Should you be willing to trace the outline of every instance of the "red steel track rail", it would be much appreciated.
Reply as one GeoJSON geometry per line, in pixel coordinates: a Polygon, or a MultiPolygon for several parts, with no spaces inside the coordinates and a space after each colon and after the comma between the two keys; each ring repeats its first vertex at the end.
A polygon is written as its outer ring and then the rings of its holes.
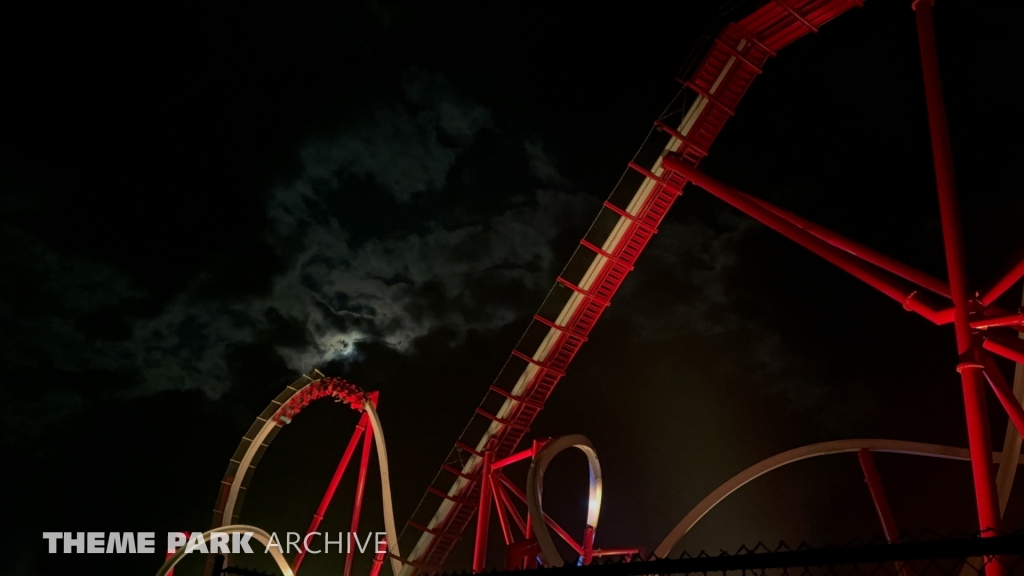
{"type": "Polygon", "coordinates": [[[691,102],[666,111],[628,168],[538,312],[435,479],[416,512],[436,510],[427,523],[409,521],[419,536],[404,561],[402,576],[438,571],[476,512],[480,498],[481,453],[491,452],[495,461],[507,457],[516,450],[544,404],[663,219],[686,182],[678,172],[665,170],[661,165],[663,156],[672,152],[693,167],[699,163],[770,56],[791,43],[852,8],[861,6],[862,0],[774,0],[761,5],[752,14],[723,28],[693,74],[683,82],[685,88],[674,104],[691,102]]]}

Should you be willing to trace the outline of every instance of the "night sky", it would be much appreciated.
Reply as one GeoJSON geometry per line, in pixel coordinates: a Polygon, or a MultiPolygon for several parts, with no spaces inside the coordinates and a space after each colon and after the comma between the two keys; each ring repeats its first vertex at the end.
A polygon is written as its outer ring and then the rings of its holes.
{"type": "MultiPolygon", "coordinates": [[[[715,2],[495,6],[376,2],[218,9],[205,3],[9,7],[3,22],[4,148],[0,184],[0,388],[0,455],[4,464],[0,574],[153,573],[159,557],[47,555],[41,532],[205,530],[227,460],[252,420],[285,385],[314,367],[380,393],[399,523],[406,519],[659,112],[680,88],[673,78],[718,10],[715,2]]],[[[775,453],[814,442],[863,436],[967,446],[952,327],[938,328],[697,189],[689,189],[674,207],[534,425],[532,438],[582,432],[593,440],[605,471],[605,501],[597,545],[654,547],[693,505],[733,474],[775,453]]],[[[709,174],[938,276],[945,277],[914,18],[908,2],[870,1],[770,60],[701,166],[709,174]]],[[[972,281],[984,287],[1024,254],[1019,32],[1020,3],[940,1],[935,15],[972,281]]],[[[855,458],[849,454],[804,462],[771,474],[740,491],[696,526],[682,548],[715,552],[761,541],[823,544],[881,533],[855,458]]],[[[242,520],[275,531],[304,530],[358,415],[327,402],[313,406],[277,437],[250,486],[242,520]]],[[[968,464],[880,454],[877,461],[900,527],[944,533],[976,529],[968,464]]],[[[574,454],[552,465],[544,503],[577,534],[583,526],[585,466],[574,454]]],[[[348,477],[322,528],[345,531],[353,483],[348,477]]],[[[367,497],[366,527],[382,525],[374,469],[367,497]]],[[[1007,513],[1007,529],[1024,527],[1020,478],[1007,513]]],[[[304,573],[338,573],[340,557],[309,559],[304,573]]],[[[1007,418],[991,403],[994,445],[1001,447],[1007,418]]],[[[468,535],[452,555],[450,568],[467,567],[468,535]]],[[[1020,284],[1000,302],[1018,308],[1020,284]]],[[[180,573],[199,573],[195,558],[180,573]]]]}

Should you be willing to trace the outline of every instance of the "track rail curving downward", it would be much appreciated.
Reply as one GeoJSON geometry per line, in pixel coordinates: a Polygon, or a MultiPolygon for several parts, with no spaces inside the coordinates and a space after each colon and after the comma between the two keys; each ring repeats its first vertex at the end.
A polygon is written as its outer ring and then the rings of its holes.
{"type": "Polygon", "coordinates": [[[304,375],[287,387],[268,406],[256,420],[244,436],[230,461],[221,483],[222,487],[214,512],[213,523],[214,528],[235,523],[241,511],[247,486],[261,457],[283,425],[289,423],[302,409],[315,400],[328,397],[343,403],[360,412],[371,403],[366,393],[357,387],[341,379],[324,377],[319,371],[315,370],[308,375],[304,375]]]}
{"type": "MultiPolygon", "coordinates": [[[[294,576],[291,568],[281,552],[279,546],[270,546],[271,540],[271,535],[258,527],[246,525],[229,525],[212,529],[202,534],[203,543],[209,543],[214,535],[222,534],[226,535],[251,533],[253,538],[266,546],[274,561],[283,576],[294,576]]],[[[172,555],[166,559],[165,563],[158,569],[156,576],[167,576],[184,557],[187,547],[183,546],[172,555]]]]}
{"type": "MultiPolygon", "coordinates": [[[[683,518],[654,551],[654,557],[665,558],[692,527],[717,505],[746,484],[767,473],[792,463],[811,458],[835,454],[858,452],[865,450],[872,452],[885,452],[966,461],[971,461],[969,449],[915,442],[883,439],[847,439],[813,444],[789,450],[766,459],[744,470],[720,486],[706,497],[683,518]]],[[[992,461],[997,463],[1001,461],[1001,453],[995,452],[992,461]]]]}
{"type": "MultiPolygon", "coordinates": [[[[214,511],[212,533],[227,527],[235,527],[241,511],[246,489],[262,456],[283,425],[290,423],[298,413],[312,402],[326,398],[345,404],[354,410],[365,413],[368,418],[377,454],[382,488],[382,502],[388,549],[394,574],[398,574],[401,568],[398,536],[394,519],[387,452],[381,421],[374,407],[373,394],[368,394],[356,386],[340,378],[330,378],[315,370],[291,384],[268,405],[243,437],[230,462],[221,484],[221,490],[214,511]]],[[[291,575],[292,569],[288,567],[287,576],[291,575]]],[[[212,565],[208,561],[207,574],[212,565]]]]}
{"type": "Polygon", "coordinates": [[[555,438],[546,443],[534,458],[528,473],[527,484],[528,512],[545,567],[562,567],[564,563],[549,532],[542,505],[543,481],[545,471],[553,458],[565,450],[576,447],[587,455],[589,470],[589,482],[588,505],[583,557],[588,560],[599,518],[603,491],[603,479],[600,464],[595,450],[589,438],[579,434],[574,434],[555,438]]]}

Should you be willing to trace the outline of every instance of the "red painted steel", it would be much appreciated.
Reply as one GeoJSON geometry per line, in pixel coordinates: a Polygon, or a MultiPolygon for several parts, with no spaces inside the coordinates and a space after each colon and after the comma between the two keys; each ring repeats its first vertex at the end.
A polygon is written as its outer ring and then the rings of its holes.
{"type": "Polygon", "coordinates": [[[495,462],[492,464],[491,469],[494,470],[502,468],[506,466],[535,456],[535,448],[531,447],[530,449],[524,450],[505,458],[495,462]]]}
{"type": "MultiPolygon", "coordinates": [[[[365,411],[360,419],[339,463],[317,510],[306,533],[306,537],[315,532],[322,521],[336,490],[353,454],[356,447],[368,424],[369,418],[365,411]]],[[[292,564],[292,571],[297,574],[306,553],[306,546],[300,546],[292,564]]]]}
{"type": "Polygon", "coordinates": [[[1002,337],[996,334],[988,334],[983,343],[984,349],[997,354],[1020,364],[1024,364],[1024,344],[1017,338],[1002,337]]]}
{"type": "MultiPolygon", "coordinates": [[[[347,539],[351,540],[358,531],[365,488],[367,472],[369,468],[369,462],[371,450],[373,443],[373,436],[374,432],[372,426],[367,426],[364,434],[363,447],[360,460],[360,467],[355,494],[355,498],[351,520],[350,529],[347,539]]],[[[351,576],[351,570],[355,555],[349,552],[350,548],[346,545],[346,552],[343,576],[351,576]]]]}
{"type": "MultiPolygon", "coordinates": [[[[168,551],[165,556],[165,560],[173,556],[175,552],[173,551],[168,551]]],[[[174,576],[174,568],[171,568],[166,574],[166,576],[174,576]]],[[[191,536],[191,532],[180,532],[185,536],[186,540],[191,536]]]]}
{"type": "Polygon", "coordinates": [[[474,549],[473,566],[473,573],[479,574],[483,571],[486,560],[486,552],[490,514],[490,508],[491,496],[490,492],[491,482],[491,464],[493,457],[493,451],[484,452],[481,474],[483,479],[479,493],[478,518],[474,549]]]}
{"type": "MultiPolygon", "coordinates": [[[[554,531],[578,554],[583,555],[583,547],[573,539],[569,533],[558,524],[548,515],[544,514],[545,523],[554,531]]],[[[499,473],[495,475],[508,489],[514,495],[523,503],[527,502],[526,494],[506,477],[499,473]]],[[[528,531],[527,538],[532,538],[532,531],[528,531]]],[[[528,515],[527,520],[527,527],[529,528],[530,519],[528,515]]]]}
{"type": "Polygon", "coordinates": [[[386,537],[382,542],[383,546],[376,551],[371,568],[369,576],[379,576],[388,548],[386,537]]]}
{"type": "MultiPolygon", "coordinates": [[[[959,367],[963,388],[979,527],[983,536],[992,536],[998,533],[1001,522],[994,475],[991,463],[991,441],[980,366],[977,361],[978,351],[971,333],[971,292],[968,285],[966,261],[950,143],[933,26],[931,0],[916,0],[913,4],[916,18],[936,179],[945,252],[951,292],[955,309],[954,322],[958,350],[961,360],[959,367]]],[[[987,562],[986,573],[990,576],[1005,574],[1005,568],[1000,562],[987,562]]]]}
{"type": "Polygon", "coordinates": [[[1006,380],[991,356],[986,352],[982,351],[980,355],[984,373],[997,397],[1020,434],[1024,437],[1024,409],[1014,394],[1013,389],[1006,380]]]}
{"type": "Polygon", "coordinates": [[[1019,311],[1015,313],[981,318],[971,321],[971,327],[975,329],[982,330],[991,328],[1008,327],[1016,327],[1024,325],[1024,311],[1019,311]]]}
{"type": "MultiPolygon", "coordinates": [[[[515,523],[526,542],[533,539],[529,519],[525,522],[507,494],[505,487],[525,504],[527,495],[499,470],[505,466],[535,456],[540,447],[546,443],[547,439],[534,441],[530,449],[525,450],[495,463],[491,451],[485,452],[482,468],[485,480],[484,489],[479,491],[477,522],[474,543],[473,573],[480,573],[485,568],[490,519],[491,501],[493,500],[507,548],[506,552],[510,554],[515,541],[511,522],[515,523]]],[[[615,551],[595,550],[593,546],[595,533],[590,526],[584,532],[582,543],[577,542],[565,530],[545,513],[544,522],[582,557],[584,564],[589,564],[594,555],[607,556],[614,555],[615,551]]]]}
{"type": "Polygon", "coordinates": [[[677,172],[692,183],[832,263],[900,303],[906,308],[934,321],[944,311],[918,297],[918,291],[901,279],[881,270],[846,251],[838,248],[780,216],[749,196],[687,164],[678,157],[670,155],[665,158],[663,164],[667,169],[677,172]]]}
{"type": "Polygon", "coordinates": [[[939,295],[949,298],[950,294],[948,283],[911,267],[890,257],[805,219],[793,213],[775,206],[765,201],[747,196],[749,198],[793,224],[806,230],[824,241],[888,272],[910,281],[939,295]]]}
{"type": "Polygon", "coordinates": [[[526,523],[513,504],[510,498],[502,486],[500,479],[496,478],[492,484],[496,495],[507,511],[508,515],[514,521],[521,532],[523,532],[525,538],[530,539],[532,536],[528,518],[526,523]]]}
{"type": "Polygon", "coordinates": [[[495,507],[499,520],[499,524],[502,529],[503,538],[507,546],[513,542],[513,536],[504,505],[504,500],[500,484],[492,475],[489,480],[489,484],[488,489],[494,497],[496,503],[495,507]]]}
{"type": "MultiPolygon", "coordinates": [[[[887,499],[872,453],[867,449],[861,449],[858,453],[858,459],[873,502],[881,523],[886,540],[891,543],[900,539],[899,531],[887,499]]],[[[897,572],[902,576],[917,576],[913,569],[902,562],[895,562],[897,572]]]]}
{"type": "Polygon", "coordinates": [[[594,541],[596,534],[594,528],[588,525],[585,529],[582,547],[583,547],[582,562],[583,565],[589,565],[593,559],[594,549],[594,541]]]}
{"type": "Polygon", "coordinates": [[[886,540],[891,543],[899,540],[899,531],[887,499],[872,453],[867,449],[861,449],[858,453],[858,459],[876,511],[878,515],[886,540]]]}
{"type": "MultiPolygon", "coordinates": [[[[680,156],[693,165],[698,164],[753,81],[761,71],[766,60],[782,48],[850,9],[863,3],[859,0],[778,0],[763,5],[745,18],[724,28],[714,44],[686,83],[696,92],[712,96],[694,120],[679,148],[680,156]]],[[[490,446],[496,459],[505,458],[516,450],[543,405],[632,267],[677,196],[676,190],[684,183],[662,178],[630,218],[634,221],[626,230],[612,257],[608,258],[589,291],[579,291],[584,300],[575,313],[565,324],[547,357],[550,363],[540,368],[522,395],[525,401],[516,405],[510,418],[491,439],[490,446]]],[[[433,525],[432,531],[446,535],[432,537],[423,550],[410,559],[418,569],[438,570],[450,552],[458,535],[464,531],[476,510],[472,504],[479,489],[477,472],[473,481],[465,482],[458,494],[462,501],[451,506],[433,525]]],[[[917,307],[916,299],[912,295],[906,299],[917,307]]],[[[572,289],[572,283],[560,282],[572,289]]]]}
{"type": "Polygon", "coordinates": [[[1018,281],[1024,276],[1024,259],[1023,259],[1009,270],[1005,275],[983,294],[981,298],[981,302],[986,305],[990,305],[1018,281]]]}

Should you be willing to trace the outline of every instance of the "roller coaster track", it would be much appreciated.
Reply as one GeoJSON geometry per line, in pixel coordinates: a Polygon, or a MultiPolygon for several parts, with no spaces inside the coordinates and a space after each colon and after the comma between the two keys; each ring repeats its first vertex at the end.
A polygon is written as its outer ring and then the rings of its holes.
{"type": "MultiPolygon", "coordinates": [[[[329,398],[363,414],[351,442],[315,516],[307,534],[315,531],[333,497],[335,489],[360,438],[365,437],[357,490],[356,502],[352,515],[352,533],[358,528],[371,445],[377,449],[381,487],[382,509],[387,539],[387,547],[394,575],[400,571],[400,554],[392,502],[388,457],[382,424],[375,408],[377,392],[368,393],[343,379],[327,377],[315,370],[286,387],[257,418],[243,437],[231,459],[221,483],[221,490],[215,505],[211,531],[203,534],[204,541],[208,541],[212,533],[223,533],[253,531],[264,545],[266,534],[257,528],[238,524],[247,488],[263,455],[280,430],[312,402],[329,398]]],[[[274,558],[285,576],[298,572],[304,554],[300,553],[289,567],[278,549],[274,558]]],[[[184,552],[180,551],[165,562],[157,576],[164,576],[181,559],[184,552]]],[[[212,573],[214,555],[209,555],[204,573],[208,576],[212,573]]],[[[347,556],[343,574],[350,575],[352,567],[352,554],[347,556]]]]}
{"type": "Polygon", "coordinates": [[[557,384],[657,229],[687,180],[677,171],[664,169],[661,161],[668,153],[694,167],[707,155],[709,148],[768,59],[779,50],[854,7],[862,6],[862,0],[774,0],[765,2],[747,16],[722,28],[692,74],[683,80],[684,88],[661,116],[585,235],[438,473],[428,493],[422,499],[414,519],[435,510],[426,524],[408,523],[421,533],[403,566],[402,576],[438,571],[476,512],[482,454],[491,450],[495,458],[507,457],[517,448],[557,384]]]}

